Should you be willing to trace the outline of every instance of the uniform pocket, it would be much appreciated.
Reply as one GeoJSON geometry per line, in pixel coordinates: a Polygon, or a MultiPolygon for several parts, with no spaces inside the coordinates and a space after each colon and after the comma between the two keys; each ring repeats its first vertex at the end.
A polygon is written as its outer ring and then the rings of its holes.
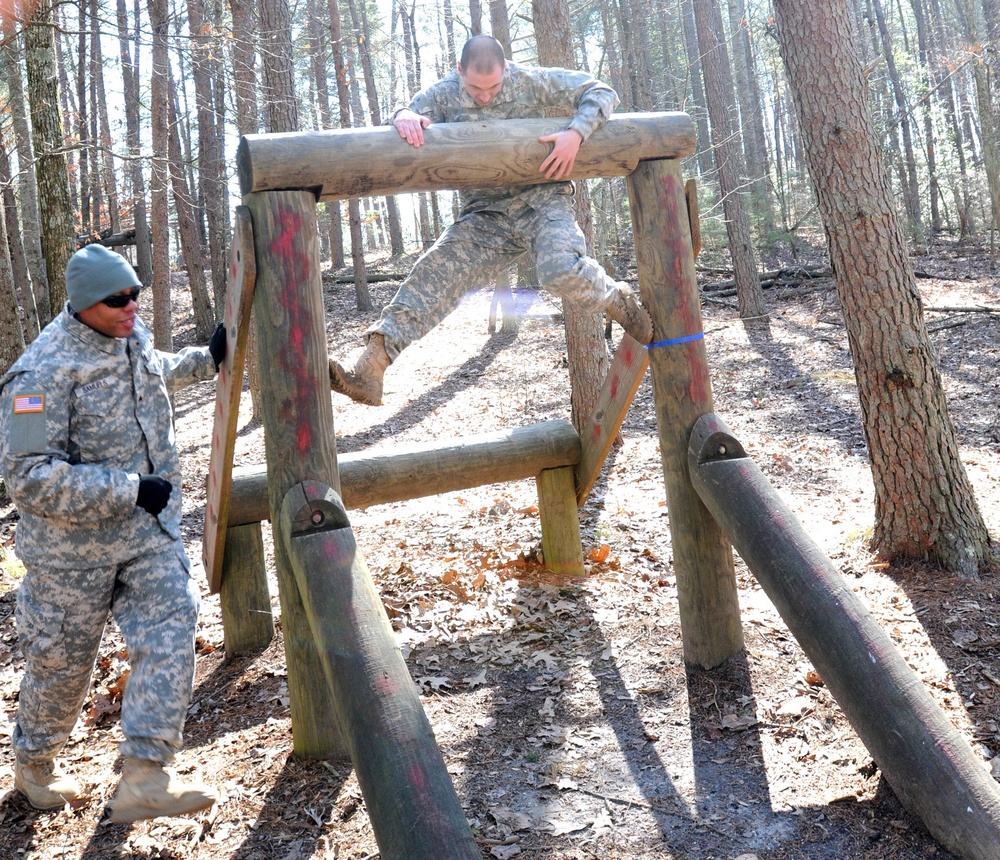
{"type": "Polygon", "coordinates": [[[67,668],[68,660],[64,630],[65,616],[63,610],[39,605],[33,601],[23,585],[18,594],[15,611],[19,646],[25,658],[37,666],[54,670],[61,670],[67,668]]]}

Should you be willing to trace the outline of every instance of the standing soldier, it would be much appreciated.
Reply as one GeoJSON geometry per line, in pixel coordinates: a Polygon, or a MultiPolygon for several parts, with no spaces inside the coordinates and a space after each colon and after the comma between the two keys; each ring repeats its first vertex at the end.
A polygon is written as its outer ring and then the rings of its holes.
{"type": "Polygon", "coordinates": [[[384,371],[405,347],[440,323],[475,285],[485,283],[527,251],[533,253],[541,285],[590,312],[605,311],[642,345],[652,340],[652,323],[629,286],[611,279],[600,264],[586,254],[585,238],[575,219],[572,182],[566,181],[582,143],[605,123],[619,101],[614,90],[585,73],[556,68],[535,68],[506,61],[500,42],[488,36],[475,36],[465,44],[457,70],[414,97],[409,106],[396,111],[391,120],[401,137],[416,148],[424,143],[423,131],[433,123],[482,121],[540,117],[555,111],[571,117],[566,129],[539,139],[553,147],[539,168],[550,182],[499,189],[480,189],[464,193],[461,215],[419,260],[377,322],[368,329],[366,348],[350,371],[330,358],[331,388],[363,404],[381,404],[384,371]]]}
{"type": "Polygon", "coordinates": [[[109,612],[114,616],[126,642],[131,666],[122,706],[122,779],[112,803],[112,820],[119,822],[192,812],[213,805],[216,793],[206,786],[180,784],[163,770],[181,745],[183,724],[193,689],[195,631],[200,599],[180,536],[181,476],[169,395],[187,384],[212,378],[226,353],[225,330],[219,326],[208,347],[188,348],[175,355],[154,350],[151,334],[137,317],[140,282],[125,258],[94,243],[73,254],[65,271],[69,302],[0,381],[0,473],[20,514],[15,548],[27,571],[17,594],[16,615],[19,644],[26,660],[13,739],[16,786],[37,809],[57,808],[81,795],[81,786],[55,762],[84,705],[109,612]]]}

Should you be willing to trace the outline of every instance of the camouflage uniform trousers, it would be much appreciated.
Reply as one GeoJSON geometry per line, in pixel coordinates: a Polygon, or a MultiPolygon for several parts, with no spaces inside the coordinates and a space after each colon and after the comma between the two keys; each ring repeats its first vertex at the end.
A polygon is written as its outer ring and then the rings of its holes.
{"type": "Polygon", "coordinates": [[[181,744],[183,725],[192,694],[194,670],[194,638],[201,596],[188,574],[190,564],[179,541],[140,556],[124,564],[86,569],[52,569],[30,565],[18,592],[16,610],[19,644],[26,660],[12,745],[17,759],[26,764],[44,763],[55,757],[68,739],[86,698],[109,610],[125,638],[131,667],[122,704],[123,756],[168,763],[181,744]]]}
{"type": "Polygon", "coordinates": [[[432,247],[420,257],[392,300],[366,334],[382,333],[389,358],[394,361],[406,346],[424,336],[454,310],[469,290],[490,284],[497,274],[514,263],[524,253],[533,253],[540,284],[555,295],[569,300],[586,312],[602,311],[611,299],[617,285],[597,261],[587,256],[585,238],[576,220],[572,194],[557,194],[536,208],[514,198],[504,211],[483,210],[466,213],[444,231],[432,247]]]}

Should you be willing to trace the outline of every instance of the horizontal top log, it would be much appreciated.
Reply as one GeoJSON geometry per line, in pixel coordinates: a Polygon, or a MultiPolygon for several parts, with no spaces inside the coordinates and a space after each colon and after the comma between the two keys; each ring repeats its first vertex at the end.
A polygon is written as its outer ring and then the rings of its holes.
{"type": "MultiPolygon", "coordinates": [[[[241,193],[284,190],[312,190],[320,200],[450,189],[459,190],[542,183],[548,181],[537,169],[552,148],[537,138],[565,129],[566,118],[432,124],[424,131],[425,145],[412,147],[390,126],[322,131],[248,135],[241,139],[236,157],[241,193]]],[[[693,120],[685,112],[617,113],[580,148],[571,180],[630,174],[641,160],[679,158],[694,153],[696,142],[693,120]]]]}
{"type": "MultiPolygon", "coordinates": [[[[477,486],[536,477],[544,469],[575,465],[581,458],[580,439],[573,425],[563,420],[550,420],[541,423],[499,432],[466,437],[444,445],[434,442],[408,446],[396,445],[385,451],[364,451],[338,455],[342,499],[347,509],[359,509],[373,505],[424,497],[477,486]]],[[[269,520],[266,466],[234,469],[227,524],[231,526],[269,520]]]]}

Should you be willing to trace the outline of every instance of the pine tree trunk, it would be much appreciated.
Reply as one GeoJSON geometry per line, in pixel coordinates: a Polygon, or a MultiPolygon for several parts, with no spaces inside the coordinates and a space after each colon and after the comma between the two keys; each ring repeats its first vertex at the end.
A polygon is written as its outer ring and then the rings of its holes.
{"type": "Polygon", "coordinates": [[[195,216],[195,206],[183,167],[178,131],[179,120],[175,85],[170,80],[169,167],[182,254],[187,272],[197,339],[201,343],[207,343],[215,327],[215,317],[205,278],[205,255],[195,216]]]}
{"type": "Polygon", "coordinates": [[[696,154],[699,174],[704,177],[708,176],[712,173],[711,138],[708,116],[708,109],[705,97],[701,59],[695,22],[693,0],[682,0],[682,22],[685,48],[688,62],[688,75],[693,105],[691,112],[696,123],[698,148],[696,154]]]}
{"type": "MultiPolygon", "coordinates": [[[[360,202],[357,198],[351,198],[348,202],[348,215],[354,279],[358,311],[370,311],[374,306],[368,286],[361,229],[360,202]]],[[[340,112],[340,123],[342,128],[350,128],[350,102],[339,6],[338,0],[329,0],[328,6],[330,22],[331,50],[335,72],[340,112]]]]}
{"type": "MultiPolygon", "coordinates": [[[[568,365],[571,390],[571,420],[578,431],[582,431],[584,423],[592,410],[609,367],[609,361],[603,335],[603,322],[601,314],[583,313],[571,303],[563,300],[567,346],[568,365]]],[[[572,34],[568,0],[533,0],[532,7],[539,61],[544,66],[569,67],[573,66],[572,34]]],[[[588,251],[593,248],[593,233],[589,195],[584,182],[577,184],[576,214],[587,241],[588,251]]]]}
{"type": "Polygon", "coordinates": [[[4,219],[0,219],[0,373],[5,373],[24,351],[25,343],[21,322],[18,313],[18,306],[11,263],[7,250],[7,236],[4,219]]]}
{"type": "MultiPolygon", "coordinates": [[[[356,0],[348,0],[348,6],[350,11],[364,77],[371,121],[373,126],[382,125],[382,117],[370,50],[370,34],[366,6],[362,4],[359,12],[356,0]]],[[[385,198],[387,220],[391,255],[395,257],[404,254],[403,239],[398,204],[395,196],[390,195],[385,198]]],[[[450,5],[446,3],[445,10],[446,28],[449,20],[450,5]]],[[[449,43],[454,54],[453,33],[449,30],[449,43]]]]}
{"type": "Polygon", "coordinates": [[[745,204],[746,186],[740,134],[732,119],[736,112],[735,94],[718,0],[693,0],[698,41],[701,53],[707,103],[712,127],[712,142],[723,205],[736,286],[740,317],[747,322],[763,322],[767,314],[759,279],[750,226],[745,204]]]}
{"type": "Polygon", "coordinates": [[[170,292],[168,159],[169,147],[168,110],[170,95],[170,71],[168,49],[168,0],[147,0],[152,36],[152,62],[150,126],[152,163],[150,184],[151,212],[153,319],[154,344],[162,351],[172,351],[172,325],[170,292]]]}
{"type": "Polygon", "coordinates": [[[224,302],[229,253],[229,238],[224,232],[224,176],[222,168],[221,142],[218,133],[213,89],[215,57],[218,47],[210,36],[209,20],[202,0],[187,0],[188,21],[192,50],[191,75],[193,79],[195,95],[195,107],[198,135],[198,186],[204,209],[204,218],[207,229],[207,246],[212,275],[212,294],[220,317],[224,302]]]}
{"type": "MultiPolygon", "coordinates": [[[[133,214],[133,223],[136,233],[136,266],[140,281],[147,285],[152,284],[152,248],[147,206],[145,178],[140,159],[139,94],[139,40],[130,38],[125,0],[117,0],[117,18],[120,59],[123,80],[124,108],[126,123],[126,141],[129,158],[127,174],[131,182],[131,207],[133,214]]],[[[137,6],[135,16],[138,27],[139,10],[137,6]]]]}
{"type": "Polygon", "coordinates": [[[903,145],[903,163],[905,170],[903,185],[903,194],[910,227],[915,241],[920,243],[924,241],[917,175],[908,106],[894,58],[893,50],[880,0],[871,0],[883,50],[884,57],[896,107],[903,145]]]}
{"type": "MultiPolygon", "coordinates": [[[[30,279],[24,282],[24,289],[30,289],[33,296],[32,303],[36,309],[36,314],[44,315],[50,306],[48,282],[41,242],[37,184],[34,170],[22,168],[17,188],[20,200],[21,230],[25,254],[25,259],[30,279]]],[[[24,92],[21,63],[23,53],[21,49],[21,37],[16,30],[12,18],[1,15],[4,45],[0,49],[4,79],[7,84],[13,133],[19,165],[32,165],[34,160],[31,130],[29,126],[27,100],[24,92]]]]}
{"type": "Polygon", "coordinates": [[[867,89],[853,45],[854,36],[845,0],[775,0],[779,38],[804,142],[805,152],[829,243],[830,256],[855,366],[861,411],[871,462],[876,500],[873,548],[883,559],[929,559],[961,575],[974,578],[990,557],[989,537],[958,451],[958,441],[948,413],[934,351],[925,327],[920,300],[868,106],[867,89]]]}
{"type": "Polygon", "coordinates": [[[25,31],[25,54],[33,139],[36,158],[35,169],[39,200],[41,239],[49,286],[49,304],[38,308],[40,325],[44,327],[61,309],[66,300],[65,269],[74,247],[74,228],[66,159],[62,152],[63,132],[60,114],[55,51],[53,9],[46,1],[37,5],[25,31]]]}
{"type": "Polygon", "coordinates": [[[763,223],[764,233],[771,233],[774,227],[774,220],[766,136],[764,132],[764,117],[759,84],[754,65],[745,0],[729,0],[728,4],[733,40],[733,66],[748,176],[751,184],[751,206],[763,223]]]}
{"type": "MultiPolygon", "coordinates": [[[[11,172],[11,167],[2,133],[0,131],[0,184],[3,188],[3,199],[4,223],[10,255],[10,262],[16,297],[16,307],[20,307],[23,315],[23,330],[22,343],[30,343],[39,333],[38,317],[33,294],[30,288],[31,282],[28,273],[20,231],[20,224],[11,172]]],[[[4,252],[0,246],[0,255],[4,252]]]]}
{"type": "MultiPolygon", "coordinates": [[[[91,35],[91,88],[93,95],[93,112],[99,128],[92,137],[100,143],[100,148],[95,154],[95,165],[100,169],[102,198],[106,199],[107,225],[113,234],[121,232],[120,207],[114,164],[110,124],[103,71],[103,59],[100,28],[94,26],[91,35]]],[[[91,15],[93,20],[97,20],[97,0],[91,0],[91,15]]]]}

